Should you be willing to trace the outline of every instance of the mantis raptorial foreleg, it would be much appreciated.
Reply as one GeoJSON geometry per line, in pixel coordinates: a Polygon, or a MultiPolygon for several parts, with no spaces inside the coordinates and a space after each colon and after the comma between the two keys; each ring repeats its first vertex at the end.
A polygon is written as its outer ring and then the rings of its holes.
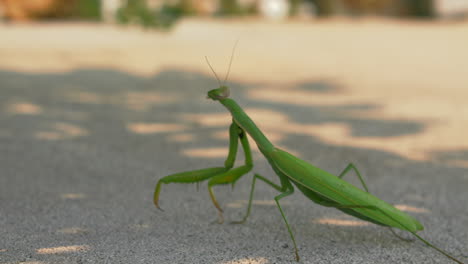
{"type": "Polygon", "coordinates": [[[238,167],[221,174],[212,177],[208,184],[208,187],[209,193],[213,203],[217,209],[219,218],[218,219],[218,223],[223,223],[224,221],[223,215],[223,211],[216,198],[213,191],[212,187],[216,185],[225,184],[233,184],[241,177],[250,171],[252,167],[247,165],[243,165],[243,166],[238,167]]]}
{"type": "Polygon", "coordinates": [[[214,176],[227,171],[229,169],[225,167],[213,167],[211,168],[207,168],[198,170],[190,171],[169,175],[160,179],[157,184],[155,189],[153,201],[155,205],[158,209],[162,210],[159,204],[159,196],[161,189],[162,184],[175,183],[197,183],[208,179],[214,176]]]}
{"type": "Polygon", "coordinates": [[[236,157],[237,153],[239,136],[239,128],[234,122],[230,127],[229,132],[230,130],[229,151],[228,156],[225,161],[224,167],[215,167],[196,170],[183,172],[170,175],[164,177],[159,180],[157,184],[155,189],[153,202],[157,208],[161,209],[159,205],[159,197],[161,189],[162,184],[175,183],[197,183],[204,181],[213,177],[217,175],[221,175],[231,170],[235,162],[236,157]]]}
{"type": "Polygon", "coordinates": [[[245,133],[241,128],[237,126],[237,133],[238,137],[241,142],[242,147],[244,151],[245,161],[245,165],[238,167],[221,174],[212,177],[208,183],[208,189],[213,203],[218,210],[219,219],[218,222],[221,223],[223,222],[223,218],[222,213],[223,211],[216,199],[212,188],[213,186],[223,184],[234,184],[241,177],[247,173],[252,169],[253,165],[252,157],[249,143],[247,137],[245,133]]]}

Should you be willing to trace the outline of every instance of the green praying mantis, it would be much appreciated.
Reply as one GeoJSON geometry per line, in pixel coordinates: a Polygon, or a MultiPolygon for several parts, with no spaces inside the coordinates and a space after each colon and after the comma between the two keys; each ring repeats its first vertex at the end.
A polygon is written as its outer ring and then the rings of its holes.
{"type": "Polygon", "coordinates": [[[154,194],[154,203],[157,208],[162,210],[159,205],[159,197],[162,184],[175,183],[197,183],[208,180],[208,190],[212,201],[218,212],[218,222],[223,223],[223,211],[214,194],[213,187],[217,185],[228,184],[233,184],[243,176],[252,170],[253,166],[252,156],[247,134],[254,140],[258,148],[279,178],[280,184],[276,184],[259,174],[254,174],[246,213],[243,219],[232,223],[244,223],[250,214],[256,180],[262,181],[280,193],[274,199],[283,219],[294,246],[295,259],[299,262],[299,254],[295,238],[280,203],[281,199],[294,193],[294,185],[308,198],[319,205],[336,208],[344,213],[369,222],[389,228],[392,233],[401,239],[406,240],[395,233],[391,228],[397,228],[409,232],[424,243],[459,264],[463,263],[419,236],[416,232],[424,229],[422,224],[412,217],[384,201],[369,193],[367,186],[356,167],[351,163],[337,176],[314,166],[307,162],[298,158],[291,154],[274,146],[243,110],[234,100],[229,98],[230,90],[225,84],[229,74],[233,56],[231,55],[229,69],[222,84],[206,57],[207,62],[219,83],[219,88],[210,90],[207,97],[222,104],[232,114],[232,123],[229,128],[229,151],[223,167],[215,167],[177,173],[161,178],[157,183],[154,194]],[[356,173],[365,191],[358,188],[342,179],[351,169],[356,173]],[[239,140],[245,155],[244,165],[234,168],[239,140]]]}

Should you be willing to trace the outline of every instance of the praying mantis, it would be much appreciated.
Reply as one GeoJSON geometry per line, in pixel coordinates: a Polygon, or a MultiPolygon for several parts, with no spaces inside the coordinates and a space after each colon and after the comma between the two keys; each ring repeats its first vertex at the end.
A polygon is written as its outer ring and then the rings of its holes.
{"type": "Polygon", "coordinates": [[[274,199],[283,219],[293,244],[296,262],[300,259],[295,238],[280,203],[281,199],[293,194],[295,187],[312,201],[322,206],[336,208],[344,213],[368,222],[389,228],[392,233],[401,239],[406,240],[395,233],[391,228],[397,228],[408,232],[427,245],[459,264],[463,263],[419,236],[416,232],[424,229],[423,225],[411,216],[403,212],[386,202],[369,193],[367,186],[357,168],[351,163],[337,176],[314,166],[306,161],[300,159],[289,153],[274,146],[237,103],[230,97],[230,90],[225,84],[231,67],[233,54],[231,54],[228,72],[222,84],[205,56],[207,62],[219,82],[219,88],[208,91],[207,98],[220,103],[229,111],[232,117],[232,122],[229,128],[229,151],[223,167],[214,167],[178,173],[163,177],[156,184],[153,201],[156,207],[162,210],[159,205],[159,197],[162,184],[175,183],[199,183],[208,179],[208,189],[210,197],[218,212],[218,222],[223,223],[223,211],[215,196],[212,188],[217,185],[233,184],[253,169],[253,160],[247,134],[254,140],[260,152],[266,159],[279,179],[280,183],[276,184],[263,176],[255,173],[253,177],[246,213],[242,220],[233,223],[240,224],[245,222],[250,214],[255,186],[257,180],[262,181],[276,190],[280,193],[274,199]],[[361,182],[364,191],[343,180],[343,178],[352,169],[361,182]],[[244,165],[234,168],[239,142],[241,143],[245,158],[244,165]]]}

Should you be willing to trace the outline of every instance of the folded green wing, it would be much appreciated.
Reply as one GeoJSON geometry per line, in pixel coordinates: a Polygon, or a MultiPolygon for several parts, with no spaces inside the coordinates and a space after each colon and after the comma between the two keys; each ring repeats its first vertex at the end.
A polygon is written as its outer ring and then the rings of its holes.
{"type": "Polygon", "coordinates": [[[369,206],[378,208],[378,210],[367,208],[352,208],[348,209],[356,212],[360,215],[364,216],[384,225],[399,228],[403,230],[412,231],[422,230],[423,226],[415,219],[407,214],[399,210],[390,204],[356,187],[332,174],[318,168],[280,149],[276,149],[269,154],[272,166],[274,166],[291,180],[295,183],[300,185],[342,206],[369,206]]]}

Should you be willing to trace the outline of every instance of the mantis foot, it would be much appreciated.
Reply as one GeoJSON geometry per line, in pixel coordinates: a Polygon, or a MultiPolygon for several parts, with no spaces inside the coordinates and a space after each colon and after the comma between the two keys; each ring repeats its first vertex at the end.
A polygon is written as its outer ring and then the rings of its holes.
{"type": "Polygon", "coordinates": [[[211,222],[212,223],[223,224],[224,222],[224,217],[222,211],[218,210],[218,219],[211,222]]]}
{"type": "Polygon", "coordinates": [[[394,235],[401,240],[407,242],[412,242],[416,241],[414,239],[406,238],[403,237],[399,235],[390,227],[389,228],[389,229],[393,234],[394,235]]]}
{"type": "Polygon", "coordinates": [[[299,253],[298,255],[298,251],[296,248],[295,252],[295,256],[296,254],[295,258],[298,263],[300,260],[299,253]]]}
{"type": "Polygon", "coordinates": [[[230,224],[244,224],[246,221],[245,217],[244,219],[237,221],[231,221],[230,224]]]}

